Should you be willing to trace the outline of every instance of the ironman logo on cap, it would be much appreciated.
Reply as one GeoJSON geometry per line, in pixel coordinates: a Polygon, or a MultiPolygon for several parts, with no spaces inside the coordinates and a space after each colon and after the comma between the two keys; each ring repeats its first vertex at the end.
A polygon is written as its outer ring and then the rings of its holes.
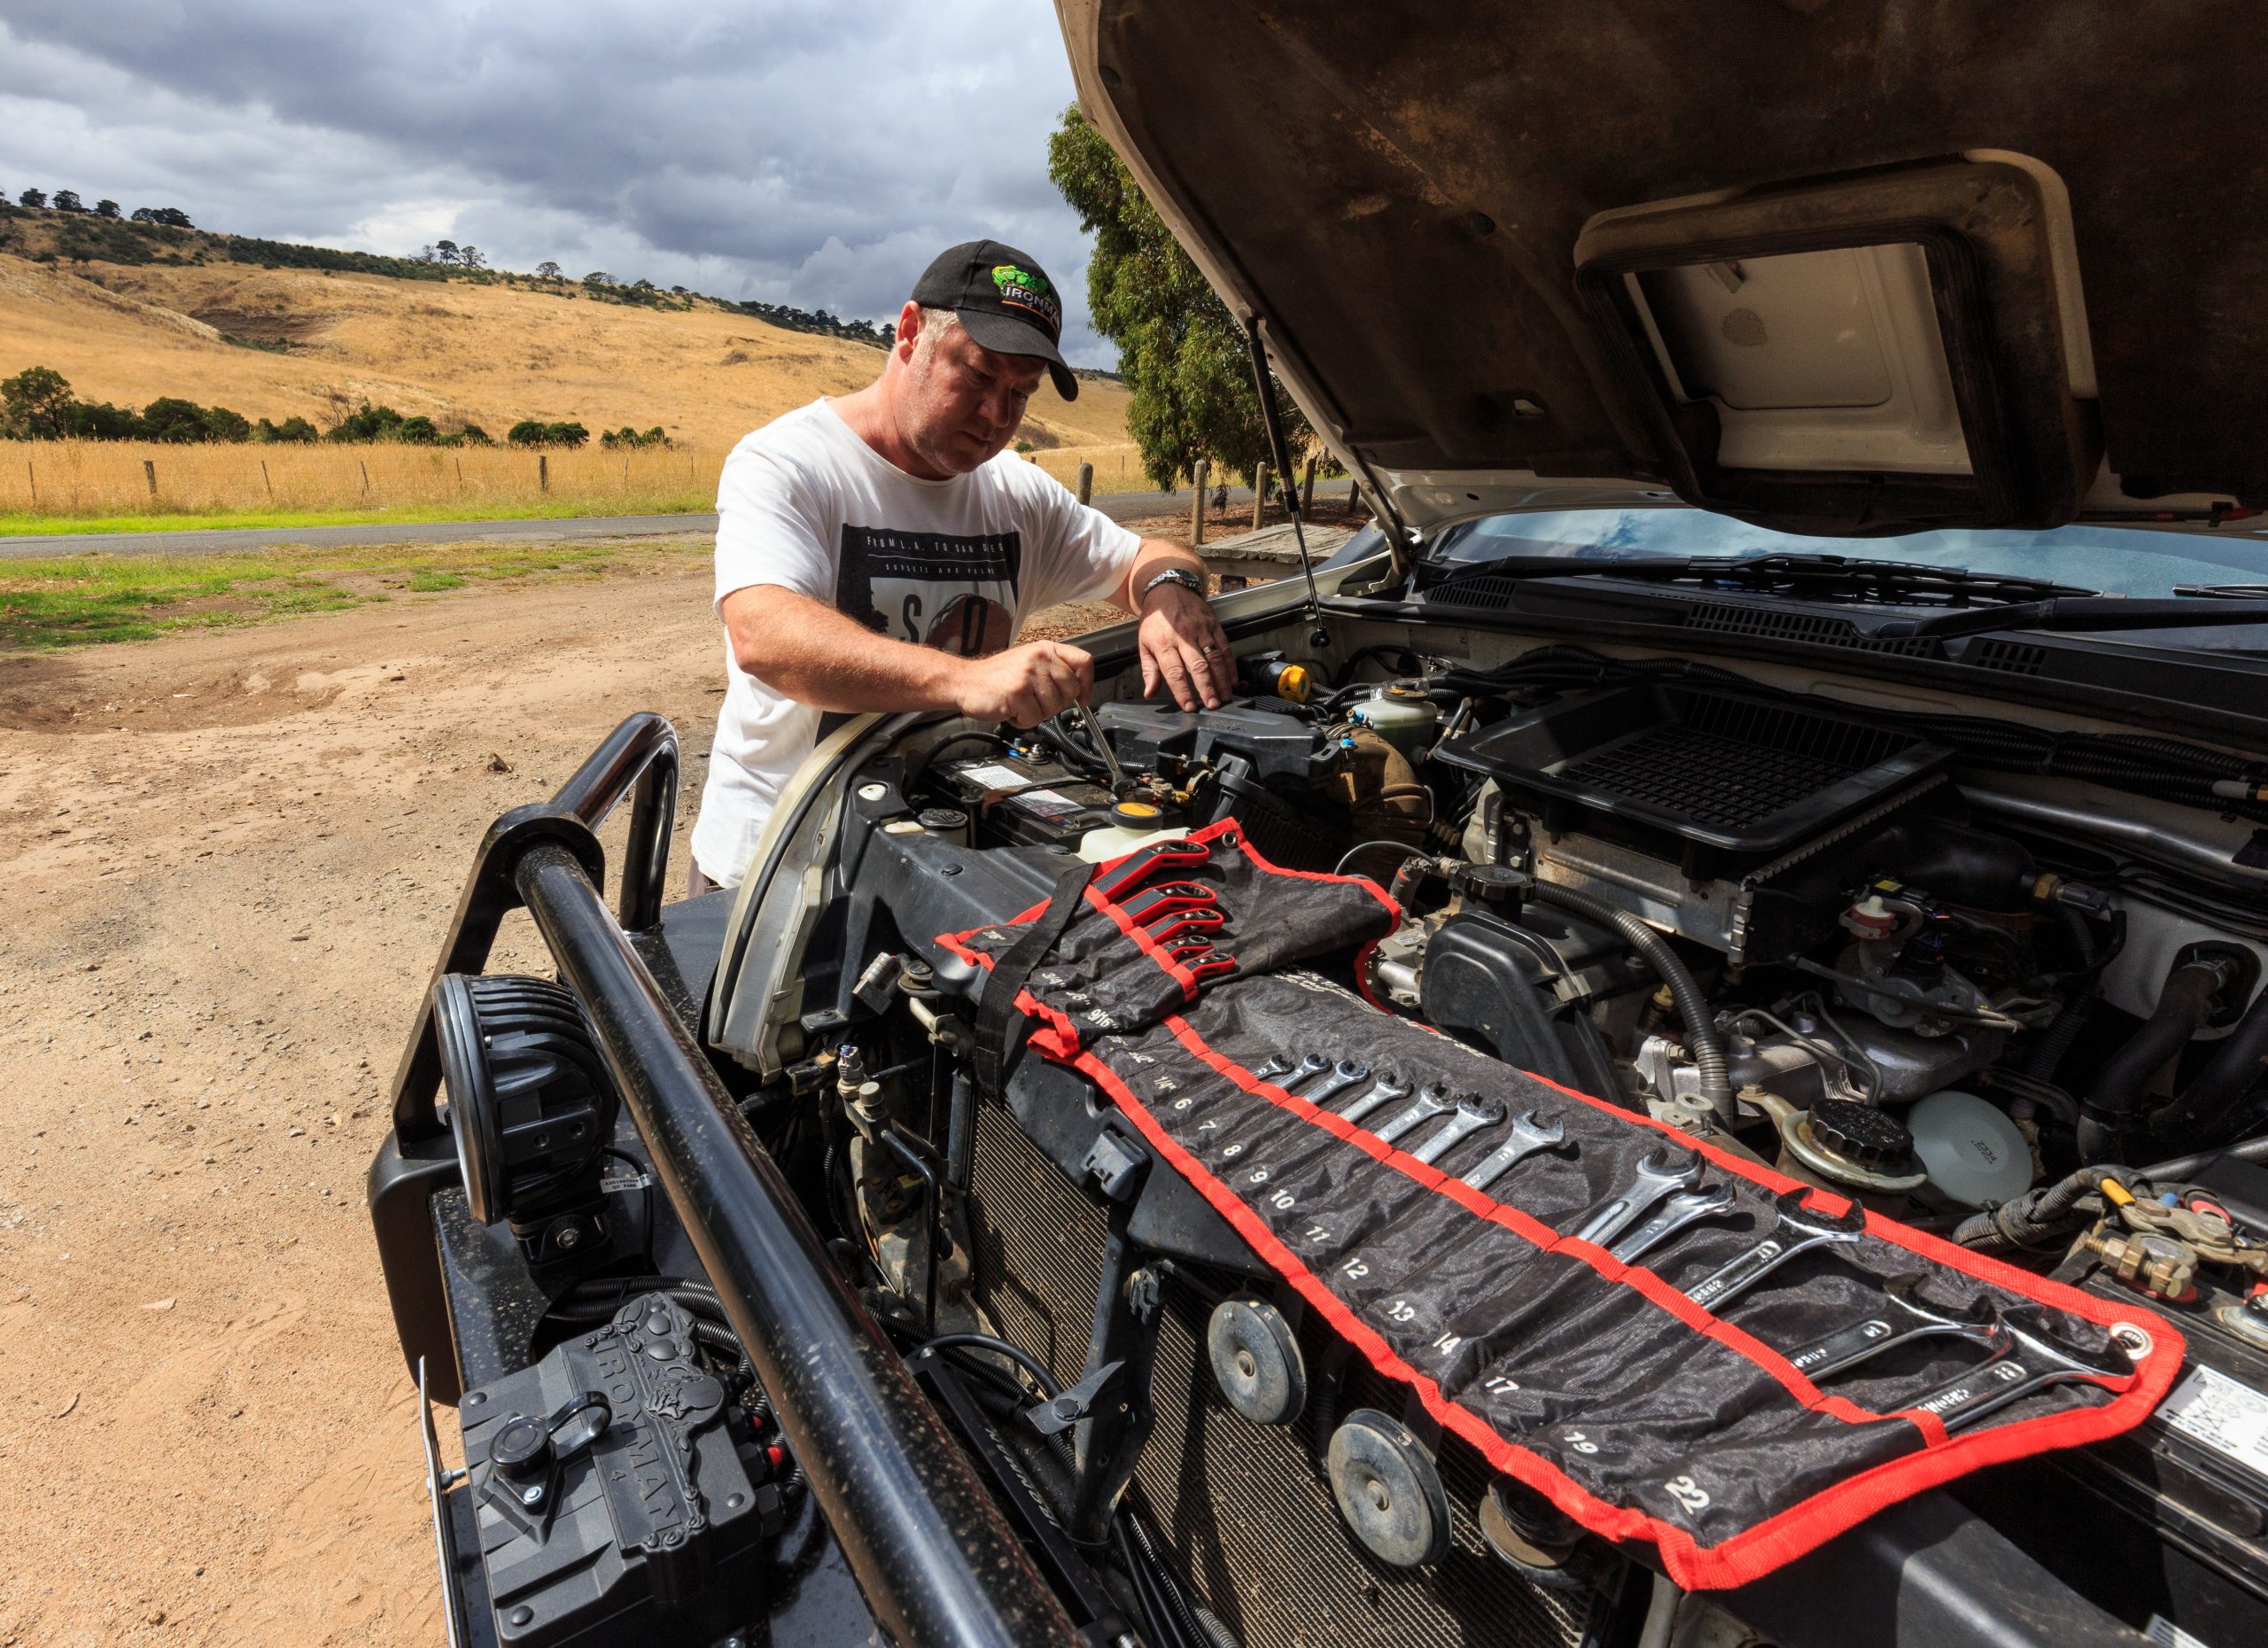
{"type": "Polygon", "coordinates": [[[990,273],[1004,304],[1025,308],[1042,319],[1052,336],[1060,330],[1060,306],[1049,290],[1049,284],[1045,276],[1011,263],[994,266],[990,273]]]}

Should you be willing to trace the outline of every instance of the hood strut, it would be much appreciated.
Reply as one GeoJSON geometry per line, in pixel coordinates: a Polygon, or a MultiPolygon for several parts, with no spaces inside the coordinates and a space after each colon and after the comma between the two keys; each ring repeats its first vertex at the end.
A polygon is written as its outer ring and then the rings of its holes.
{"type": "MultiPolygon", "coordinates": [[[[1260,331],[1259,317],[1255,313],[1246,320],[1247,337],[1261,415],[1294,535],[1297,552],[1307,587],[1309,617],[1321,636],[1327,637],[1309,554],[1305,542],[1298,487],[1293,482],[1288,447],[1260,331]]],[[[1255,494],[1255,517],[1264,502],[1264,494],[1255,494]]]]}

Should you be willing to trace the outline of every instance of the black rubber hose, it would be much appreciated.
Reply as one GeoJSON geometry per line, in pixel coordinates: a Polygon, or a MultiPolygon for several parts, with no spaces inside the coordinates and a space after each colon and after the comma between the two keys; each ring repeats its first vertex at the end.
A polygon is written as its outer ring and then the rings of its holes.
{"type": "Polygon", "coordinates": [[[2150,1113],[2150,1131],[2158,1137],[2179,1141],[2212,1136],[2257,1084],[2268,1061],[2268,990],[2256,998],[2204,1069],[2177,1098],[2150,1113]]]}
{"type": "MultiPolygon", "coordinates": [[[[2065,1234],[2091,1219],[2100,1209],[2089,1201],[2098,1192],[2105,1169],[2095,1167],[2082,1170],[2052,1184],[2037,1188],[1999,1207],[1968,1217],[1953,1228],[1950,1240],[1968,1247],[2031,1247],[2065,1234]]],[[[2211,1161],[2223,1158],[2257,1162],[2268,1157],[2268,1135],[2239,1145],[2186,1155],[2117,1173],[2122,1182],[2168,1185],[2184,1182],[2211,1161]]]]}
{"type": "Polygon", "coordinates": [[[2159,1070],[2181,1053],[2202,1024],[2223,979],[2218,968],[2202,963],[2184,963],[2169,973],[2151,1015],[2132,1038],[2112,1054],[2085,1100],[2076,1139],[2082,1162],[2090,1163],[2115,1162],[2140,1108],[2144,1089],[2159,1070]]]}
{"type": "Polygon", "coordinates": [[[1736,1123],[1737,1115],[1723,1042],[1717,1033],[1710,1004],[1691,973],[1667,941],[1643,921],[1588,895],[1554,883],[1538,882],[1530,895],[1535,901],[1556,906],[1600,925],[1612,927],[1624,937],[1670,989],[1684,1028],[1685,1045],[1697,1069],[1699,1092],[1728,1132],[1736,1123]]]}

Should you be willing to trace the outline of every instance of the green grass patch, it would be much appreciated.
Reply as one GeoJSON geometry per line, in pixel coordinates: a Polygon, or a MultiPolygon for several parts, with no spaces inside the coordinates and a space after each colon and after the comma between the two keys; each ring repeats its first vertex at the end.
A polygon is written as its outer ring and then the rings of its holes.
{"type": "Polygon", "coordinates": [[[388,601],[396,594],[440,594],[495,580],[597,577],[649,563],[706,556],[706,546],[643,542],[635,546],[536,542],[294,549],[239,555],[188,556],[120,556],[99,553],[48,558],[0,559],[0,649],[37,649],[151,639],[187,630],[238,626],[388,601]]]}
{"type": "Polygon", "coordinates": [[[587,498],[528,503],[469,501],[443,505],[380,509],[320,511],[250,510],[91,517],[0,513],[0,537],[159,532],[190,530],[222,530],[471,521],[571,519],[605,516],[636,516],[711,513],[716,495],[711,488],[597,500],[587,498]]]}

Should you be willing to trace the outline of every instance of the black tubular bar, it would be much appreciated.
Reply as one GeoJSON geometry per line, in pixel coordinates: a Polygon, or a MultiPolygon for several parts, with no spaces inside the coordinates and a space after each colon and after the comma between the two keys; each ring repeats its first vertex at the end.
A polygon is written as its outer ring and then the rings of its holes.
{"type": "Polygon", "coordinates": [[[550,803],[552,810],[571,815],[595,831],[635,781],[635,791],[625,851],[618,904],[622,927],[632,932],[643,931],[656,923],[664,898],[680,765],[680,749],[674,727],[665,718],[649,711],[628,717],[560,788],[550,803]]]}
{"type": "Polygon", "coordinates": [[[1080,1640],[1068,1618],[905,1366],[825,1251],[819,1235],[605,906],[581,856],[566,843],[536,839],[517,856],[512,878],[568,984],[584,1006],[637,1130],[773,1406],[787,1439],[881,1624],[905,1648],[1075,1648],[1080,1640]]]}

